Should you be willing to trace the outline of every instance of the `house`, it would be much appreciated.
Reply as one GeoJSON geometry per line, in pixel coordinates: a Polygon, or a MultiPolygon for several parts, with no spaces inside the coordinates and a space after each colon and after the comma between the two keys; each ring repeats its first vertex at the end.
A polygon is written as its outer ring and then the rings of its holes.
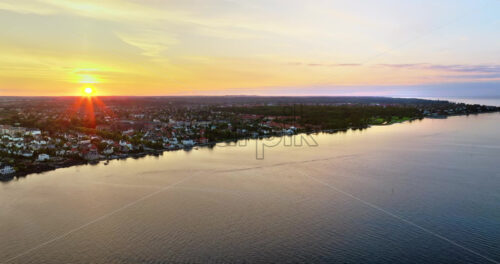
{"type": "Polygon", "coordinates": [[[129,148],[130,149],[132,149],[132,144],[130,142],[121,140],[119,142],[120,147],[121,146],[125,146],[129,148]]]}
{"type": "Polygon", "coordinates": [[[72,150],[69,150],[64,154],[69,155],[78,155],[79,153],[78,149],[74,147],[72,148],[70,149],[72,150]]]}
{"type": "Polygon", "coordinates": [[[10,132],[10,126],[8,125],[0,125],[0,134],[9,134],[10,132]]]}
{"type": "Polygon", "coordinates": [[[26,134],[34,136],[38,136],[41,135],[41,130],[37,129],[32,129],[34,130],[31,130],[27,132],[26,133],[26,134]]]}
{"type": "Polygon", "coordinates": [[[25,152],[21,154],[23,157],[32,157],[33,155],[33,153],[31,152],[25,152]]]}
{"type": "Polygon", "coordinates": [[[190,139],[191,140],[182,140],[182,144],[185,146],[192,146],[194,145],[194,141],[190,139]]]}
{"type": "Polygon", "coordinates": [[[110,139],[104,139],[100,141],[102,142],[100,143],[104,143],[108,145],[113,145],[114,143],[114,141],[110,139]]]}
{"type": "Polygon", "coordinates": [[[3,127],[2,125],[1,132],[3,134],[7,134],[11,136],[15,136],[17,134],[22,135],[26,133],[26,128],[20,127],[16,127],[5,125],[3,127]]]}
{"type": "Polygon", "coordinates": [[[87,145],[91,143],[91,140],[82,140],[77,143],[80,145],[87,145]]]}
{"type": "Polygon", "coordinates": [[[50,156],[47,154],[39,154],[37,161],[45,161],[50,159],[50,156]]]}
{"type": "Polygon", "coordinates": [[[129,129],[127,130],[122,132],[122,135],[131,136],[134,134],[134,129],[129,129]]]}
{"type": "Polygon", "coordinates": [[[127,141],[120,140],[119,145],[119,150],[122,152],[127,152],[133,149],[133,147],[131,143],[129,142],[125,142],[127,141]]]}
{"type": "Polygon", "coordinates": [[[110,146],[108,147],[102,151],[103,154],[108,155],[113,154],[114,150],[113,146],[110,146]]]}
{"type": "Polygon", "coordinates": [[[10,174],[15,173],[15,169],[10,166],[5,166],[2,168],[0,168],[0,174],[2,175],[6,175],[10,174]]]}
{"type": "Polygon", "coordinates": [[[94,145],[93,145],[87,150],[82,151],[82,157],[87,160],[95,160],[99,159],[99,155],[97,147],[94,145]]]}

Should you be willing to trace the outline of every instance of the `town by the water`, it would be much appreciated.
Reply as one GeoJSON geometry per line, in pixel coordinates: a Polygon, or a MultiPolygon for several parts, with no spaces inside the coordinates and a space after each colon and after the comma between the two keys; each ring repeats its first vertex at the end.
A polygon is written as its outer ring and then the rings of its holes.
{"type": "Polygon", "coordinates": [[[269,97],[247,96],[223,96],[216,97],[0,97],[0,179],[4,181],[29,174],[75,165],[132,157],[160,154],[164,151],[195,148],[199,146],[213,146],[216,142],[232,141],[245,138],[257,138],[308,133],[344,131],[348,129],[364,129],[372,125],[382,125],[424,118],[445,118],[451,115],[464,115],[500,111],[499,107],[417,99],[409,99],[378,97],[269,97]]]}

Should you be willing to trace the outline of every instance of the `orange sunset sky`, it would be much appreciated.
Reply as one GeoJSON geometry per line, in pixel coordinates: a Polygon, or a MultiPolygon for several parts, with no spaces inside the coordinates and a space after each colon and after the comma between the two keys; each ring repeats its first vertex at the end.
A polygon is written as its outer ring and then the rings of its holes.
{"type": "Polygon", "coordinates": [[[271,94],[392,95],[403,90],[411,95],[427,95],[419,92],[445,88],[451,95],[463,93],[474,94],[476,90],[487,94],[500,94],[500,15],[500,1],[348,1],[256,0],[252,1],[192,0],[153,0],[149,1],[115,0],[98,1],[20,0],[0,0],[0,95],[80,95],[86,87],[91,87],[97,95],[130,95],[271,94]]]}

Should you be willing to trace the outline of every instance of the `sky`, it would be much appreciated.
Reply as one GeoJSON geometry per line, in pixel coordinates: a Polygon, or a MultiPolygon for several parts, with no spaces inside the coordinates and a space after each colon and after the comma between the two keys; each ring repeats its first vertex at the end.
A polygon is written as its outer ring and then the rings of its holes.
{"type": "Polygon", "coordinates": [[[389,0],[369,1],[303,0],[87,0],[62,1],[58,0],[0,0],[0,95],[32,96],[59,95],[80,95],[87,86],[93,88],[96,95],[222,95],[231,94],[266,95],[364,95],[421,97],[440,96],[500,96],[500,0],[409,1],[389,0]]]}

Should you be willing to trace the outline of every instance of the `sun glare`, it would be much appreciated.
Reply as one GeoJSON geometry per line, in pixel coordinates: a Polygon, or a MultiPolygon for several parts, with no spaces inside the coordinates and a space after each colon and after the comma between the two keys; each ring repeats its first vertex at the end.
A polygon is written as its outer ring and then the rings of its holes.
{"type": "Polygon", "coordinates": [[[88,87],[84,89],[84,93],[89,96],[92,95],[93,91],[94,90],[90,87],[88,87]]]}

